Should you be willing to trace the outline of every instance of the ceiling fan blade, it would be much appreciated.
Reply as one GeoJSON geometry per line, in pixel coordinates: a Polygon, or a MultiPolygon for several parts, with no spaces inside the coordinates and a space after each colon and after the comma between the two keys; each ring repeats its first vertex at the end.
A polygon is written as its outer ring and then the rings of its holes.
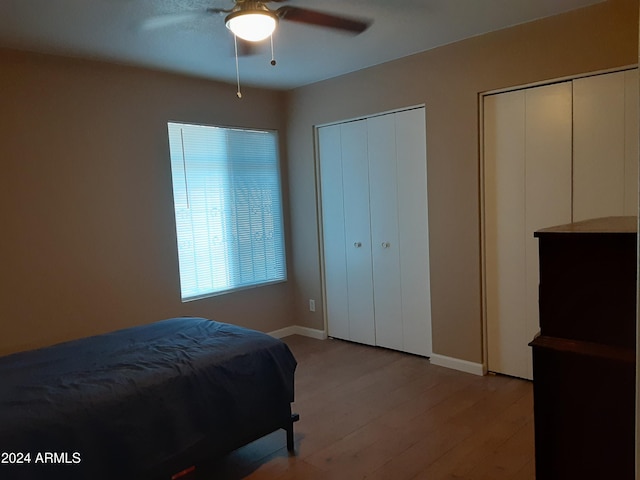
{"type": "Polygon", "coordinates": [[[213,8],[208,8],[207,7],[206,12],[212,14],[217,14],[230,13],[234,10],[231,8],[232,9],[213,8]]]}
{"type": "Polygon", "coordinates": [[[344,17],[308,9],[290,6],[284,6],[277,9],[275,12],[281,19],[290,21],[337,29],[357,34],[361,33],[369,27],[371,22],[358,19],[344,17]]]}
{"type": "Polygon", "coordinates": [[[143,20],[140,24],[140,28],[143,30],[153,30],[168,27],[193,20],[201,17],[206,12],[183,12],[179,13],[175,13],[154,16],[143,20]]]}
{"type": "Polygon", "coordinates": [[[209,15],[228,13],[232,10],[213,8],[208,8],[204,10],[181,12],[159,15],[146,19],[139,25],[142,30],[152,30],[164,28],[199,19],[209,15]]]}

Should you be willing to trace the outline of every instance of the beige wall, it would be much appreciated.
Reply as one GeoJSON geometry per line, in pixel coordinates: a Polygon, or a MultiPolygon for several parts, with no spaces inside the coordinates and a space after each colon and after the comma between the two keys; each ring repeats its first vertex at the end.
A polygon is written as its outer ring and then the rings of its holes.
{"type": "Polygon", "coordinates": [[[296,317],[302,326],[323,329],[323,316],[321,307],[314,313],[308,312],[307,298],[321,299],[321,287],[313,135],[313,126],[321,124],[418,104],[425,104],[427,111],[428,180],[434,353],[475,362],[482,362],[482,336],[481,305],[478,93],[485,91],[577,74],[633,64],[637,62],[638,38],[638,0],[610,0],[594,6],[449,45],[393,62],[295,90],[289,96],[288,134],[293,258],[295,277],[296,317]]]}
{"type": "Polygon", "coordinates": [[[464,41],[366,70],[285,93],[245,88],[243,101],[236,100],[234,86],[122,66],[0,50],[0,205],[2,232],[0,243],[0,354],[179,315],[200,315],[268,331],[295,324],[323,329],[313,141],[313,125],[424,103],[427,108],[428,161],[432,267],[434,353],[477,362],[482,361],[479,220],[478,92],[635,63],[637,59],[638,0],[611,0],[585,9],[464,41]],[[188,303],[180,302],[166,133],[167,120],[280,129],[281,135],[286,208],[290,197],[289,282],[188,303]],[[307,299],[316,298],[317,312],[309,313],[307,299]]]}
{"type": "MultiPolygon", "coordinates": [[[[284,93],[244,88],[244,99],[237,100],[234,86],[121,66],[0,50],[0,260],[0,354],[175,316],[197,315],[268,331],[292,325],[290,282],[182,304],[180,297],[173,214],[171,178],[166,129],[167,120],[279,129],[283,148],[285,144],[284,93]]],[[[286,155],[282,155],[286,186],[286,155]]]]}

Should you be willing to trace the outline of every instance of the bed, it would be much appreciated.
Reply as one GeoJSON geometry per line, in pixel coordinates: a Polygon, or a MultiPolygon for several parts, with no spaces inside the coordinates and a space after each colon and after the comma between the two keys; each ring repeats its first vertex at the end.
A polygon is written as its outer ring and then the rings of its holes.
{"type": "Polygon", "coordinates": [[[0,478],[25,479],[57,478],[74,479],[170,478],[179,472],[186,471],[200,459],[217,458],[278,429],[286,429],[287,448],[293,450],[293,422],[298,418],[290,412],[294,394],[295,359],[285,343],[260,332],[201,318],[175,318],[0,358],[0,478]]]}

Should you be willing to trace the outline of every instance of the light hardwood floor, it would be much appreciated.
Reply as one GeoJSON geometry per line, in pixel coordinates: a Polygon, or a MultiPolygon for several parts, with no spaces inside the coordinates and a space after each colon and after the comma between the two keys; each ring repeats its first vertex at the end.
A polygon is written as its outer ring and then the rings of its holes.
{"type": "Polygon", "coordinates": [[[533,414],[532,383],[523,380],[493,375],[481,377],[431,365],[427,359],[402,353],[335,340],[316,340],[299,336],[284,338],[298,360],[296,375],[296,399],[292,409],[301,415],[295,427],[296,455],[290,455],[286,450],[284,432],[277,432],[236,451],[219,464],[199,473],[197,479],[256,479],[389,479],[534,480],[533,414]]]}

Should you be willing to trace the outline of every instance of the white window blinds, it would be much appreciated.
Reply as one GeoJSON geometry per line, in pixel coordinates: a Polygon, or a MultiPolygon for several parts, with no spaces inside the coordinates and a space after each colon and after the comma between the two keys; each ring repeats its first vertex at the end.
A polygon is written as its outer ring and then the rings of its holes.
{"type": "Polygon", "coordinates": [[[241,288],[285,280],[286,271],[280,181],[276,132],[216,127],[169,122],[168,126],[182,301],[241,288]]]}

